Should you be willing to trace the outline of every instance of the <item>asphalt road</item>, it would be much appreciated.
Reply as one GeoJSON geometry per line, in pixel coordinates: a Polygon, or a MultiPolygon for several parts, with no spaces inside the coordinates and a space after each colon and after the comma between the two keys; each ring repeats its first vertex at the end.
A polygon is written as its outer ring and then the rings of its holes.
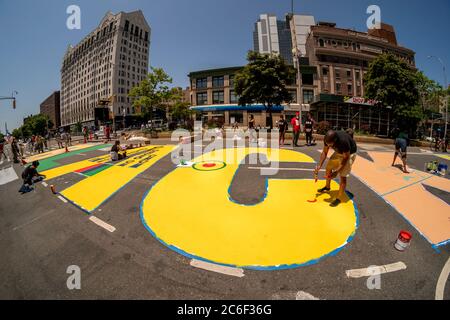
{"type": "MultiPolygon", "coordinates": [[[[149,234],[142,224],[139,214],[139,205],[148,188],[175,167],[168,156],[128,184],[95,211],[93,215],[115,227],[116,231],[111,233],[90,221],[85,213],[69,203],[64,203],[41,184],[37,185],[36,190],[24,195],[19,195],[20,179],[0,187],[0,299],[294,299],[300,290],[320,299],[434,299],[438,278],[450,255],[450,245],[442,247],[438,252],[390,206],[352,175],[349,180],[349,189],[352,193],[360,214],[360,225],[352,242],[336,255],[324,259],[317,264],[288,270],[262,271],[245,270],[245,277],[239,278],[202,270],[190,266],[190,260],[164,246],[149,234]],[[346,270],[393,263],[403,261],[408,269],[381,275],[381,290],[369,290],[366,284],[367,278],[351,279],[346,276],[346,270]],[[398,252],[392,246],[399,232],[404,229],[412,231],[413,239],[411,247],[406,252],[398,252]],[[81,290],[68,290],[66,284],[68,276],[67,267],[75,264],[81,268],[81,290]]],[[[265,190],[258,171],[249,169],[247,165],[243,165],[231,189],[231,194],[236,201],[250,204],[265,190]]],[[[280,171],[274,178],[287,179],[309,177],[311,173],[302,171],[280,171]]],[[[421,170],[432,155],[410,155],[411,167],[421,170]]],[[[85,154],[65,158],[61,164],[97,156],[101,151],[92,151],[85,154]]],[[[320,146],[295,148],[318,160],[320,146]]],[[[78,175],[68,174],[57,183],[68,186],[80,179],[78,175]]],[[[443,298],[450,299],[450,285],[448,281],[443,298]]],[[[21,165],[13,165],[19,176],[22,169],[21,165]]],[[[391,146],[379,146],[387,152],[391,146]]],[[[291,168],[293,164],[286,163],[282,165],[291,168]]]]}

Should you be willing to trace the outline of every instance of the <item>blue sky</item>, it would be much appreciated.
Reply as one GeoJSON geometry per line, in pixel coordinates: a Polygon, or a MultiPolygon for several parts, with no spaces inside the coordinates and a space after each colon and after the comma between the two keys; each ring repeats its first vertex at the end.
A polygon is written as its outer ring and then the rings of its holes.
{"type": "MultiPolygon", "coordinates": [[[[254,24],[260,13],[274,13],[281,19],[290,9],[290,0],[126,0],[38,0],[0,0],[0,96],[10,95],[13,90],[18,90],[17,109],[13,110],[9,101],[0,101],[0,130],[4,133],[4,122],[8,123],[9,131],[21,125],[24,116],[38,113],[40,103],[55,90],[60,88],[60,64],[68,44],[75,44],[97,26],[106,12],[110,9],[113,13],[141,9],[152,29],[150,60],[151,66],[162,67],[174,78],[174,85],[184,87],[188,85],[187,74],[191,71],[217,67],[224,67],[245,64],[246,52],[252,48],[252,33],[254,24]],[[81,7],[81,30],[67,30],[66,25],[66,9],[71,3],[81,7]]],[[[313,14],[317,20],[334,21],[337,26],[365,31],[367,18],[366,9],[371,4],[380,5],[383,21],[394,25],[399,43],[416,51],[416,66],[431,78],[443,84],[443,71],[437,60],[427,60],[429,54],[441,57],[447,67],[447,77],[450,69],[450,0],[295,0],[295,13],[313,14]]]]}

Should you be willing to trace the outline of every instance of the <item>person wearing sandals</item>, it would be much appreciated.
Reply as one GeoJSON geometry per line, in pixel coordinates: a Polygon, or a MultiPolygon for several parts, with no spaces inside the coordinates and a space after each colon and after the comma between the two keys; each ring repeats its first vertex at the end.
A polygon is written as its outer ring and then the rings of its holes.
{"type": "Polygon", "coordinates": [[[318,165],[314,171],[314,175],[317,176],[326,159],[330,148],[331,148],[335,151],[328,162],[326,168],[326,186],[318,190],[319,193],[329,192],[330,190],[331,179],[333,179],[339,175],[340,177],[340,182],[339,191],[337,197],[330,205],[332,207],[336,207],[344,200],[346,187],[347,187],[347,179],[350,175],[352,166],[356,158],[357,146],[351,135],[344,131],[335,131],[331,130],[324,136],[324,148],[318,165]]]}

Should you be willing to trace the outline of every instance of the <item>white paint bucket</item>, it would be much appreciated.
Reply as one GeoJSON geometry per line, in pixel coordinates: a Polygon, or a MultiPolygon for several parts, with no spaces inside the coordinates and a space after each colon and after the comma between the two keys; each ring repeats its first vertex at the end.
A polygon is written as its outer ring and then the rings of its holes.
{"type": "Polygon", "coordinates": [[[409,232],[405,231],[401,231],[399,234],[398,238],[394,246],[398,251],[404,251],[410,246],[410,242],[412,238],[412,236],[409,232]]]}

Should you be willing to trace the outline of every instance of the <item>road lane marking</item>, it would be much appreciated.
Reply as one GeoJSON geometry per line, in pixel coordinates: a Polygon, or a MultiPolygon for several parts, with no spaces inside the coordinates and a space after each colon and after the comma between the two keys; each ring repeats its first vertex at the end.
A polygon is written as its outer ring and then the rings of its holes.
{"type": "Polygon", "coordinates": [[[65,203],[69,202],[63,197],[59,195],[58,198],[65,203]]]}
{"type": "Polygon", "coordinates": [[[116,228],[112,226],[100,219],[94,216],[92,216],[88,219],[91,221],[101,227],[112,233],[113,232],[117,229],[116,228]]]}
{"type": "Polygon", "coordinates": [[[44,217],[54,213],[55,211],[56,210],[52,210],[27,222],[21,225],[15,227],[11,230],[15,231],[24,227],[44,217]]]}
{"type": "Polygon", "coordinates": [[[49,185],[45,182],[42,182],[42,184],[45,188],[46,187],[49,185]]]}
{"type": "Polygon", "coordinates": [[[448,280],[450,272],[450,258],[449,258],[443,268],[438,280],[436,291],[435,299],[438,300],[443,300],[444,298],[444,292],[446,283],[448,280]]]}
{"type": "Polygon", "coordinates": [[[205,270],[223,274],[238,277],[244,277],[244,273],[243,269],[239,268],[228,267],[206,262],[200,260],[192,259],[190,263],[191,266],[205,270]]]}
{"type": "Polygon", "coordinates": [[[298,291],[296,295],[296,300],[320,300],[320,299],[306,292],[302,291],[298,291]]]}
{"type": "Polygon", "coordinates": [[[355,278],[368,277],[372,276],[377,275],[404,270],[408,267],[402,262],[398,262],[392,264],[380,266],[374,266],[372,267],[359,269],[349,270],[345,271],[348,278],[355,278]]]}

